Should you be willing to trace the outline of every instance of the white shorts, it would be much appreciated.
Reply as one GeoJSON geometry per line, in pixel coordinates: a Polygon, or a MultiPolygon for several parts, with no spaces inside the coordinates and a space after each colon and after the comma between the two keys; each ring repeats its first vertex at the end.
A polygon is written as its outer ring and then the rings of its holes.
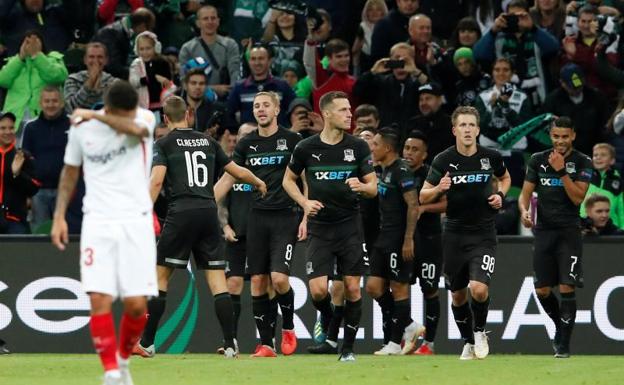
{"type": "Polygon", "coordinates": [[[85,216],[82,226],[80,246],[80,261],[81,279],[84,291],[107,294],[114,297],[153,296],[158,296],[156,268],[156,245],[152,219],[151,215],[135,219],[131,219],[114,223],[89,219],[85,216]]]}

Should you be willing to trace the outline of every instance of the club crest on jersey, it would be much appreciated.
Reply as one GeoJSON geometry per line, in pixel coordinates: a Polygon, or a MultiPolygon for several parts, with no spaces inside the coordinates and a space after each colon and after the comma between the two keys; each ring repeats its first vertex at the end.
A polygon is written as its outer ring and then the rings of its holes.
{"type": "Polygon", "coordinates": [[[355,158],[354,154],[353,149],[345,149],[344,152],[344,161],[351,162],[355,161],[355,158]]]}
{"type": "Polygon", "coordinates": [[[308,275],[314,272],[314,271],[313,267],[312,262],[307,262],[306,265],[306,272],[308,275]]]}
{"type": "Polygon", "coordinates": [[[490,170],[491,168],[490,162],[489,158],[481,158],[480,160],[481,166],[481,170],[490,170]]]}
{"type": "Polygon", "coordinates": [[[569,173],[574,173],[576,172],[575,163],[573,162],[567,162],[565,165],[566,172],[569,173]]]}
{"type": "Polygon", "coordinates": [[[391,181],[391,179],[392,173],[388,173],[385,177],[384,179],[384,183],[390,183],[391,181]]]}
{"type": "Polygon", "coordinates": [[[276,150],[279,151],[286,151],[288,150],[287,143],[286,139],[278,139],[277,142],[276,150]]]}
{"type": "Polygon", "coordinates": [[[612,181],[612,188],[615,190],[619,190],[620,186],[620,182],[619,180],[616,180],[612,181]]]}

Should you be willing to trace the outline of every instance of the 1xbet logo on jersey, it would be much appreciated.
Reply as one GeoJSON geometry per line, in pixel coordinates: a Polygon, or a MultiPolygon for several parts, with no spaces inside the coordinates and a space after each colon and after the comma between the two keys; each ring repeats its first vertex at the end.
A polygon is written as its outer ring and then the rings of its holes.
{"type": "Polygon", "coordinates": [[[284,159],[284,156],[281,155],[277,156],[271,156],[250,158],[248,163],[252,166],[256,166],[271,165],[281,164],[284,159]]]}
{"type": "Polygon", "coordinates": [[[488,174],[484,174],[476,173],[478,174],[458,175],[452,176],[452,184],[456,184],[481,183],[488,182],[490,175],[488,174]]]}
{"type": "Polygon", "coordinates": [[[352,171],[319,171],[314,173],[316,179],[319,180],[346,180],[351,175],[352,171]]]}

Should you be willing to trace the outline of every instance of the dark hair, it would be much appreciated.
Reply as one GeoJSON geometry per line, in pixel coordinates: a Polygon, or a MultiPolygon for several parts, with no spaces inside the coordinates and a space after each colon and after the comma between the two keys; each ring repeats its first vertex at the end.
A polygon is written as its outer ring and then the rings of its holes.
{"type": "Polygon", "coordinates": [[[124,80],[116,80],[104,94],[104,105],[112,109],[128,111],[136,109],[138,102],[138,94],[134,87],[128,82],[124,80]]]}
{"type": "Polygon", "coordinates": [[[97,41],[93,41],[91,42],[90,42],[86,45],[84,55],[86,57],[88,50],[92,48],[102,49],[104,52],[106,57],[108,57],[108,50],[105,44],[102,43],[97,41]]]}
{"type": "Polygon", "coordinates": [[[207,9],[211,9],[215,11],[217,13],[217,17],[220,17],[218,8],[212,5],[206,4],[204,5],[202,5],[196,12],[196,16],[199,16],[199,13],[203,10],[207,9]]]}
{"type": "Polygon", "coordinates": [[[345,93],[341,91],[331,91],[321,96],[319,103],[320,110],[322,111],[326,110],[329,105],[332,104],[335,99],[348,99],[348,95],[345,93]]]}
{"type": "Polygon", "coordinates": [[[371,134],[376,135],[378,132],[379,131],[375,128],[371,126],[367,126],[363,128],[358,130],[356,129],[358,135],[362,133],[367,131],[373,133],[371,134]]]}
{"type": "Polygon", "coordinates": [[[332,21],[331,14],[327,11],[324,9],[320,8],[316,10],[318,14],[324,21],[324,22],[328,22],[331,27],[332,25],[332,21]]]}
{"type": "Polygon", "coordinates": [[[566,116],[560,116],[553,121],[551,128],[559,127],[560,128],[569,128],[573,130],[575,130],[574,124],[571,118],[566,116]]]}
{"type": "Polygon", "coordinates": [[[507,13],[509,9],[513,7],[516,8],[521,8],[528,12],[529,11],[529,7],[526,1],[524,0],[513,0],[508,4],[507,9],[507,13]]]}
{"type": "Polygon", "coordinates": [[[186,116],[187,106],[184,100],[180,97],[175,95],[167,98],[164,102],[163,107],[163,111],[164,115],[168,118],[170,122],[179,122],[183,120],[186,116]]]}
{"type": "Polygon", "coordinates": [[[379,120],[379,112],[376,106],[375,106],[371,104],[361,104],[355,109],[353,119],[357,119],[360,117],[372,115],[377,120],[379,120]]]}
{"type": "Polygon", "coordinates": [[[608,203],[611,207],[611,203],[608,197],[605,197],[607,196],[596,193],[592,193],[585,201],[585,206],[587,209],[591,209],[596,203],[601,202],[608,203]]]}
{"type": "Polygon", "coordinates": [[[468,30],[476,32],[478,37],[477,40],[481,38],[482,34],[478,22],[472,17],[463,17],[458,23],[450,39],[451,47],[457,48],[461,47],[459,39],[459,35],[460,31],[468,30]]]}
{"type": "Polygon", "coordinates": [[[586,4],[579,9],[578,12],[579,18],[581,14],[592,14],[596,16],[600,15],[599,14],[599,10],[594,5],[590,4],[586,4]]]}
{"type": "Polygon", "coordinates": [[[329,40],[325,47],[325,55],[329,57],[330,57],[335,54],[345,51],[349,51],[349,45],[344,41],[340,39],[333,39],[329,40]]]}
{"type": "Polygon", "coordinates": [[[154,28],[156,19],[154,13],[146,8],[142,7],[137,9],[131,13],[129,17],[130,23],[133,28],[141,25],[145,25],[147,30],[151,30],[154,28]]]}
{"type": "Polygon", "coordinates": [[[208,79],[208,78],[204,71],[204,69],[200,68],[194,68],[188,71],[187,71],[185,75],[183,80],[185,85],[186,84],[187,84],[192,76],[199,75],[203,76],[207,83],[208,79]]]}
{"type": "Polygon", "coordinates": [[[393,152],[399,152],[400,138],[397,132],[394,128],[390,127],[382,127],[377,133],[382,139],[386,145],[387,144],[393,152]]]}
{"type": "Polygon", "coordinates": [[[428,145],[428,140],[427,135],[422,131],[417,129],[413,129],[415,130],[410,131],[406,139],[417,139],[423,141],[424,145],[428,145]]]}
{"type": "Polygon", "coordinates": [[[508,64],[509,65],[512,72],[515,72],[514,64],[512,60],[510,58],[506,57],[498,57],[500,58],[496,58],[492,66],[492,70],[495,65],[500,62],[504,62],[508,64]]]}
{"type": "Polygon", "coordinates": [[[452,125],[455,126],[457,119],[459,115],[471,115],[475,116],[477,121],[477,125],[481,124],[480,123],[480,115],[477,109],[471,106],[458,106],[453,112],[451,117],[452,123],[452,125]]]}
{"type": "Polygon", "coordinates": [[[274,57],[274,49],[275,43],[255,42],[249,51],[251,53],[252,50],[257,49],[262,49],[266,50],[267,53],[269,58],[270,59],[274,57]]]}
{"type": "Polygon", "coordinates": [[[42,53],[47,54],[48,52],[47,48],[45,44],[44,37],[41,31],[40,31],[36,29],[30,29],[25,32],[23,37],[22,39],[22,43],[27,37],[34,36],[35,36],[40,40],[41,44],[41,49],[42,53]]]}

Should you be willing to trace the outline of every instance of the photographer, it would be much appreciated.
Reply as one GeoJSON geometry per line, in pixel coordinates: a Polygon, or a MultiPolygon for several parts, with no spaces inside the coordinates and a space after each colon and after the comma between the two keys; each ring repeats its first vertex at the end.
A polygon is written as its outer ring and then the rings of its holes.
{"type": "Polygon", "coordinates": [[[540,28],[536,27],[528,11],[527,3],[523,0],[512,0],[509,4],[506,13],[500,15],[496,18],[493,27],[472,47],[475,59],[485,65],[492,63],[495,59],[505,57],[510,59],[518,77],[518,85],[528,96],[533,107],[539,107],[544,102],[547,91],[545,74],[546,66],[544,62],[555,55],[559,49],[559,43],[551,34],[540,28]]]}
{"type": "Polygon", "coordinates": [[[417,114],[414,107],[418,105],[418,88],[428,81],[428,76],[415,66],[414,59],[414,48],[406,43],[397,43],[391,48],[389,57],[379,59],[373,66],[370,72],[366,72],[357,80],[353,89],[354,95],[359,102],[371,104],[379,109],[380,127],[389,126],[394,122],[398,125],[403,138],[409,131],[408,120],[417,114]]]}
{"type": "Polygon", "coordinates": [[[597,60],[595,54],[599,45],[605,46],[605,55],[608,62],[612,65],[616,66],[619,60],[619,56],[617,52],[617,35],[610,36],[604,30],[605,24],[610,21],[605,16],[599,15],[598,9],[591,5],[585,5],[578,10],[577,25],[578,32],[574,35],[566,36],[563,40],[563,45],[564,53],[563,62],[572,62],[576,64],[583,70],[588,85],[602,91],[612,101],[617,95],[616,87],[605,79],[601,77],[597,69],[597,60]]]}

